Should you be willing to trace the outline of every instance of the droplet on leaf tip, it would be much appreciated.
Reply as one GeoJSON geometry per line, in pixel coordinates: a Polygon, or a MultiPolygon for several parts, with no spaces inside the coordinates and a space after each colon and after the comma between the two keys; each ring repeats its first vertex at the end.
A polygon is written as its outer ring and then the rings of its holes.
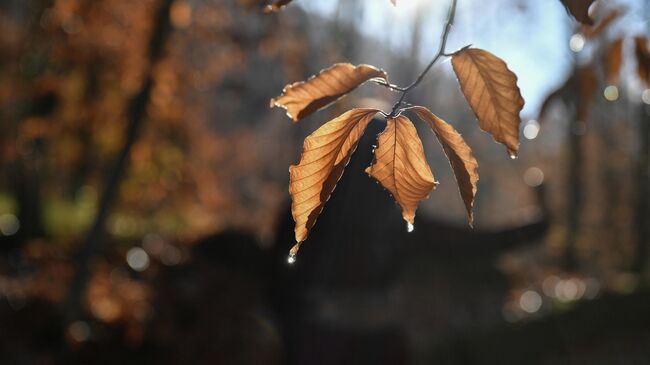
{"type": "Polygon", "coordinates": [[[291,265],[295,263],[296,261],[296,255],[294,254],[289,254],[288,258],[287,259],[287,263],[291,265]]]}
{"type": "Polygon", "coordinates": [[[408,222],[407,225],[407,232],[410,233],[414,231],[414,225],[412,223],[408,222]]]}
{"type": "Polygon", "coordinates": [[[509,153],[510,158],[513,160],[514,160],[518,157],[517,156],[516,154],[511,152],[512,153],[509,153]]]}

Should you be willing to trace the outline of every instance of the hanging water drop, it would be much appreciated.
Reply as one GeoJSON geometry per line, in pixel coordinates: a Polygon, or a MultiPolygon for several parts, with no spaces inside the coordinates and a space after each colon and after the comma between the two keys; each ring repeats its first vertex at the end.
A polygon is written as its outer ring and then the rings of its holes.
{"type": "Polygon", "coordinates": [[[512,160],[515,160],[517,157],[518,156],[514,153],[510,153],[510,155],[509,155],[512,160]]]}
{"type": "Polygon", "coordinates": [[[414,231],[414,225],[412,223],[408,222],[407,225],[407,232],[410,233],[414,231]]]}
{"type": "Polygon", "coordinates": [[[287,263],[291,265],[295,263],[296,261],[296,255],[294,254],[290,254],[287,259],[287,263]]]}

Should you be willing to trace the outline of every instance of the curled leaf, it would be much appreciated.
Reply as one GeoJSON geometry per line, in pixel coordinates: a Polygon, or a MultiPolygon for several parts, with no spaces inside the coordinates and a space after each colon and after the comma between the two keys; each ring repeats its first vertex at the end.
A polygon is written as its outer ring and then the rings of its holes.
{"type": "Polygon", "coordinates": [[[275,106],[284,108],[291,119],[296,122],[318,110],[334,102],[368,80],[375,78],[388,79],[385,72],[372,66],[364,64],[357,66],[347,63],[340,63],[323,70],[318,74],[303,82],[297,82],[285,87],[281,96],[271,100],[271,107],[275,106]]]}
{"type": "Polygon", "coordinates": [[[413,225],[418,203],[428,197],[430,192],[435,188],[436,183],[429,166],[426,161],[422,144],[415,128],[411,121],[406,116],[399,116],[393,119],[388,119],[386,128],[378,137],[378,146],[374,152],[374,160],[371,166],[366,169],[367,173],[373,177],[392,194],[394,198],[401,207],[404,220],[413,225]]]}
{"type": "Polygon", "coordinates": [[[274,0],[264,8],[264,12],[267,13],[276,12],[291,2],[293,0],[274,0]]]}
{"type": "Polygon", "coordinates": [[[299,243],[305,240],[340,178],[366,127],[379,110],[373,109],[353,109],[326,123],[305,139],[302,155],[298,164],[290,167],[290,185],[289,189],[292,199],[292,214],[296,223],[295,232],[296,241],[299,243]]]}
{"type": "Polygon", "coordinates": [[[512,157],[517,155],[519,143],[519,128],[520,120],[519,113],[523,108],[524,102],[517,84],[517,76],[509,70],[505,62],[489,52],[474,48],[464,48],[452,55],[452,64],[461,86],[462,91],[478,119],[481,129],[491,134],[497,142],[504,144],[512,157]]]}
{"type": "Polygon", "coordinates": [[[478,171],[478,163],[474,157],[471,149],[462,137],[452,126],[441,119],[426,108],[419,106],[408,108],[419,117],[419,118],[428,123],[442,146],[454,172],[461,196],[464,202],[467,212],[470,225],[473,225],[473,205],[475,196],[477,191],[478,171]]]}
{"type": "Polygon", "coordinates": [[[595,0],[560,0],[563,4],[569,13],[578,21],[584,24],[593,25],[594,23],[593,19],[589,16],[589,9],[591,5],[595,0]]]}

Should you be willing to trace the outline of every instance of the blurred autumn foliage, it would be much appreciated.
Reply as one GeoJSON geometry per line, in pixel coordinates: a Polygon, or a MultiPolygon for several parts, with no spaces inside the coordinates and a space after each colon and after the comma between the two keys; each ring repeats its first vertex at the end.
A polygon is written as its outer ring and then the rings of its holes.
{"type": "MultiPolygon", "coordinates": [[[[278,110],[268,110],[269,101],[287,84],[304,79],[337,62],[374,63],[402,85],[415,78],[433,49],[418,47],[428,40],[425,25],[442,21],[426,14],[441,5],[434,1],[425,2],[397,49],[359,29],[364,1],[331,1],[336,11],[326,16],[313,11],[308,1],[295,1],[268,15],[262,10],[272,2],[252,0],[5,0],[0,5],[0,364],[143,363],[313,363],[314,358],[326,363],[559,363],[569,358],[580,363],[645,362],[650,331],[647,284],[648,202],[649,55],[643,16],[616,2],[596,1],[589,18],[595,25],[577,25],[558,0],[551,3],[562,13],[567,42],[551,45],[566,51],[566,80],[551,87],[542,111],[524,110],[520,158],[504,161],[503,149],[479,129],[447,62],[431,70],[430,79],[405,101],[428,106],[460,132],[478,157],[481,178],[474,208],[476,230],[466,229],[466,209],[454,183],[454,175],[428,127],[418,127],[425,154],[440,185],[435,196],[421,204],[414,233],[407,234],[392,199],[364,174],[381,122],[373,121],[334,196],[310,236],[313,243],[292,269],[286,266],[286,252],[294,238],[290,214],[287,166],[298,161],[302,139],[324,122],[355,106],[389,110],[396,94],[385,88],[360,86],[351,97],[294,125],[278,110]],[[102,203],[129,136],[134,137],[113,197],[102,203]],[[74,278],[81,278],[79,311],[69,314],[74,278]],[[97,234],[89,234],[103,206],[108,209],[97,234]]],[[[455,29],[460,38],[480,33],[499,22],[482,13],[499,14],[535,26],[552,26],[530,1],[484,2],[467,0],[455,29]]]]}

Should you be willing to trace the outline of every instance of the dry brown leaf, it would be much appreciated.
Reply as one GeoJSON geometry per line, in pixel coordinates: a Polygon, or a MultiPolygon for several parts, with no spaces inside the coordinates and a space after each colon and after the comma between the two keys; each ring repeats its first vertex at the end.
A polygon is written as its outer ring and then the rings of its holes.
{"type": "Polygon", "coordinates": [[[520,120],[519,113],[523,108],[524,102],[517,84],[517,76],[508,69],[505,62],[489,52],[474,48],[464,48],[452,55],[452,64],[461,86],[463,92],[479,121],[481,129],[493,135],[496,141],[506,145],[511,156],[516,156],[519,144],[519,128],[520,120]]]}
{"type": "Polygon", "coordinates": [[[623,39],[620,38],[612,42],[607,51],[606,55],[606,59],[607,71],[606,78],[608,85],[617,85],[619,81],[620,77],[620,73],[622,62],[622,53],[623,39]]]}
{"type": "Polygon", "coordinates": [[[297,82],[285,87],[281,96],[271,100],[271,107],[275,106],[284,108],[291,119],[296,122],[316,111],[334,102],[368,80],[375,78],[388,79],[385,72],[372,66],[364,64],[357,66],[347,63],[340,63],[323,70],[318,74],[303,82],[297,82]]]}
{"type": "Polygon", "coordinates": [[[274,0],[273,2],[269,4],[264,8],[264,12],[267,13],[276,12],[291,2],[293,0],[274,0]]]}
{"type": "Polygon", "coordinates": [[[635,52],[637,60],[637,71],[638,75],[646,87],[650,87],[650,51],[648,48],[648,42],[647,38],[643,37],[635,37],[635,52]]]}
{"type": "Polygon", "coordinates": [[[441,119],[426,108],[419,106],[408,108],[418,116],[418,117],[429,124],[441,145],[452,167],[457,181],[461,196],[464,202],[467,212],[470,225],[473,224],[473,203],[477,191],[478,171],[478,163],[474,157],[471,149],[466,143],[462,137],[452,126],[441,119]]]}
{"type": "Polygon", "coordinates": [[[326,123],[305,139],[301,158],[299,163],[290,167],[290,185],[289,189],[292,199],[292,214],[296,223],[295,232],[296,241],[299,243],[305,240],[334,189],[352,155],[363,132],[378,110],[374,109],[353,109],[326,123]]]}
{"type": "Polygon", "coordinates": [[[399,116],[394,119],[388,119],[386,129],[378,136],[378,146],[374,152],[374,160],[371,166],[366,169],[367,173],[373,177],[392,194],[394,198],[401,207],[403,217],[409,224],[413,224],[418,203],[428,197],[430,192],[435,188],[436,183],[425,157],[422,143],[412,122],[406,116],[399,116]]]}
{"type": "Polygon", "coordinates": [[[564,5],[568,12],[578,21],[584,24],[593,25],[593,20],[589,14],[589,9],[591,5],[595,0],[560,0],[564,5]]]}

